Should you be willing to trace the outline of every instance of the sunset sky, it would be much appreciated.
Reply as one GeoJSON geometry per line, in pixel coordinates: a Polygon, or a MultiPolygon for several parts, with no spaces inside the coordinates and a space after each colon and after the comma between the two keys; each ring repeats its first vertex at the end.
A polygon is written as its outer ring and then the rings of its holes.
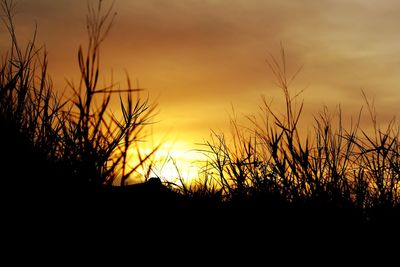
{"type": "MultiPolygon", "coordinates": [[[[364,104],[361,94],[361,88],[375,101],[380,118],[384,121],[397,114],[400,100],[400,33],[400,2],[395,0],[304,0],[300,1],[278,0],[116,0],[114,10],[118,13],[112,30],[102,48],[103,75],[108,80],[112,69],[115,77],[124,82],[125,69],[132,79],[138,79],[141,87],[147,88],[151,99],[158,103],[159,113],[154,131],[158,137],[166,135],[175,142],[180,153],[195,148],[194,144],[208,138],[211,129],[225,131],[228,127],[228,121],[232,106],[240,113],[249,114],[258,112],[258,107],[261,103],[260,96],[264,95],[279,107],[281,93],[274,85],[274,79],[265,62],[269,53],[279,58],[279,49],[281,41],[286,49],[290,71],[294,71],[301,65],[303,69],[293,86],[298,90],[304,89],[305,119],[312,126],[312,114],[321,109],[325,104],[331,107],[341,103],[345,115],[354,113],[364,104]]],[[[65,79],[77,81],[77,50],[80,44],[85,44],[86,38],[85,25],[86,1],[76,0],[18,0],[16,23],[20,38],[28,38],[37,22],[38,28],[38,44],[45,44],[49,54],[49,66],[55,85],[62,90],[65,86],[65,79]]],[[[3,54],[7,46],[5,30],[2,26],[0,34],[1,43],[0,48],[3,54]]],[[[107,6],[111,1],[104,1],[107,6]]]]}

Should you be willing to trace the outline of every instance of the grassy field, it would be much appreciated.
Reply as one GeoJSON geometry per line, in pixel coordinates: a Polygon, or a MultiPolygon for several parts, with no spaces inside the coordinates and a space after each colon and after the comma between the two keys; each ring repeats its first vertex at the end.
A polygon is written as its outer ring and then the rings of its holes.
{"type": "Polygon", "coordinates": [[[398,126],[393,120],[386,129],[379,129],[373,104],[365,97],[373,131],[365,131],[359,125],[359,115],[349,129],[344,127],[340,110],[332,113],[326,109],[315,115],[314,131],[306,137],[301,136],[299,122],[303,106],[298,96],[291,93],[290,84],[297,74],[289,75],[286,70],[286,56],[283,48],[278,58],[271,56],[267,61],[283,94],[286,104],[284,114],[277,113],[263,98],[263,114],[258,117],[247,117],[252,127],[242,127],[233,119],[231,133],[213,133],[211,139],[205,143],[203,152],[210,159],[203,167],[203,174],[195,183],[188,185],[183,182],[174,184],[151,179],[140,185],[126,186],[125,182],[139,168],[146,168],[150,174],[152,166],[152,157],[159,147],[146,154],[140,152],[139,143],[146,138],[144,131],[155,114],[155,104],[141,95],[142,89],[133,87],[128,76],[125,87],[99,85],[100,75],[99,49],[113,23],[114,15],[111,8],[104,10],[101,5],[89,7],[87,23],[89,42],[78,49],[78,61],[81,78],[78,83],[68,82],[68,92],[61,95],[53,88],[47,69],[47,55],[45,49],[35,47],[35,32],[27,47],[20,47],[13,22],[13,7],[11,1],[2,1],[3,21],[8,30],[11,42],[10,50],[3,54],[0,70],[0,162],[2,193],[10,207],[18,206],[28,213],[33,210],[48,213],[55,204],[59,213],[108,216],[112,214],[113,218],[123,217],[141,212],[183,218],[206,223],[208,218],[213,218],[214,222],[221,220],[235,231],[246,231],[237,222],[244,219],[261,229],[265,225],[341,225],[347,228],[398,222],[399,217],[400,144],[398,126]],[[128,169],[126,164],[131,150],[137,151],[137,165],[128,169]],[[119,99],[119,111],[109,109],[112,98],[119,99]]]}

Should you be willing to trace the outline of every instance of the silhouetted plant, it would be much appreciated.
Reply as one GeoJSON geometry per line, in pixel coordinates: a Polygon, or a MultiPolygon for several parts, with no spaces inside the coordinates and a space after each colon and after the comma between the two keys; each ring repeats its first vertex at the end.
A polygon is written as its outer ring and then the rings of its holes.
{"type": "Polygon", "coordinates": [[[78,53],[78,60],[81,77],[79,85],[75,86],[72,81],[68,83],[73,92],[72,98],[65,99],[56,95],[47,72],[47,55],[44,48],[35,48],[36,31],[25,49],[20,49],[13,22],[13,10],[15,6],[13,1],[2,0],[2,9],[4,14],[3,21],[9,32],[11,39],[10,53],[6,54],[0,69],[0,116],[7,132],[13,130],[21,135],[24,142],[19,139],[14,140],[18,143],[28,142],[22,149],[39,151],[46,161],[61,167],[60,172],[67,172],[62,175],[53,174],[54,178],[58,176],[65,178],[64,183],[93,187],[116,184],[124,185],[129,176],[155,152],[157,147],[147,154],[142,154],[137,144],[145,138],[143,129],[151,120],[155,106],[150,104],[148,99],[141,99],[139,88],[132,88],[129,77],[127,77],[127,88],[122,88],[116,83],[101,88],[98,83],[100,75],[100,46],[111,28],[115,16],[112,12],[113,4],[103,13],[101,0],[96,7],[88,3],[87,27],[89,40],[86,55],[80,46],[78,53]],[[119,96],[120,116],[115,115],[110,109],[110,101],[113,96],[119,96]],[[129,166],[130,152],[136,149],[138,157],[134,166],[129,166]],[[100,99],[100,106],[95,102],[100,99]]]}
{"type": "Polygon", "coordinates": [[[78,174],[90,184],[99,186],[105,184],[111,185],[119,174],[120,185],[124,185],[129,176],[154,153],[156,148],[147,155],[142,155],[135,145],[143,139],[142,133],[143,127],[149,123],[155,107],[149,105],[148,99],[141,99],[140,94],[141,88],[132,88],[129,77],[127,80],[128,88],[121,88],[113,84],[103,87],[99,87],[98,82],[100,75],[100,46],[111,28],[115,16],[112,12],[112,5],[102,14],[102,2],[99,1],[97,8],[90,5],[88,7],[87,25],[89,40],[87,51],[85,57],[82,46],[79,48],[78,59],[81,76],[79,86],[75,87],[73,83],[68,83],[74,92],[73,103],[70,113],[69,123],[64,129],[66,160],[74,162],[83,173],[78,174]],[[119,96],[122,120],[109,111],[110,98],[116,94],[119,96]],[[129,152],[132,148],[137,149],[139,158],[136,165],[127,170],[129,152]],[[96,107],[95,102],[96,98],[101,98],[101,104],[96,107]]]}
{"type": "Polygon", "coordinates": [[[330,114],[327,108],[315,117],[315,125],[313,133],[302,139],[299,124],[304,103],[297,103],[298,94],[292,95],[290,91],[290,85],[299,72],[301,68],[290,77],[287,72],[285,51],[282,47],[280,62],[272,56],[267,62],[277,81],[277,85],[283,92],[285,103],[285,111],[283,115],[276,113],[264,97],[261,117],[247,117],[253,126],[253,130],[239,125],[236,118],[232,120],[231,140],[227,139],[225,134],[212,133],[212,138],[205,144],[207,148],[203,150],[209,159],[209,173],[213,173],[212,179],[219,185],[226,198],[244,200],[263,196],[263,200],[272,201],[278,205],[282,200],[295,206],[316,207],[320,210],[329,209],[341,209],[344,214],[348,210],[353,211],[354,215],[362,214],[368,218],[369,211],[381,207],[396,207],[399,203],[399,162],[398,131],[395,131],[394,122],[390,122],[386,130],[382,131],[378,128],[374,109],[365,96],[374,130],[372,135],[365,133],[359,126],[361,112],[355,122],[347,130],[343,125],[340,107],[336,115],[330,114]]]}
{"type": "MultiPolygon", "coordinates": [[[[63,122],[59,116],[66,103],[53,92],[51,80],[47,72],[47,53],[43,47],[39,48],[35,47],[36,30],[24,49],[20,47],[13,22],[13,11],[15,7],[13,1],[1,1],[1,7],[4,14],[2,20],[8,31],[11,40],[10,49],[4,56],[0,69],[0,119],[2,128],[1,140],[2,144],[2,162],[6,168],[12,168],[17,162],[24,168],[35,167],[35,163],[41,159],[42,163],[48,161],[57,161],[61,154],[61,126],[63,122]]],[[[14,171],[13,175],[18,176],[18,172],[14,171]]],[[[6,179],[12,179],[8,173],[6,179]]],[[[28,175],[35,176],[33,172],[28,175]]]]}

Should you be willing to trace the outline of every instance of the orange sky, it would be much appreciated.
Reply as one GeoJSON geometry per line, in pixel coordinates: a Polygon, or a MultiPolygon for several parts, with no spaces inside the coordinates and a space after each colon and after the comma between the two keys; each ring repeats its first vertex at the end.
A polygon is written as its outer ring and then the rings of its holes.
{"type": "MultiPolygon", "coordinates": [[[[118,14],[113,28],[102,49],[103,74],[109,77],[112,68],[117,78],[127,69],[132,79],[139,79],[141,86],[147,88],[151,98],[157,101],[160,113],[157,118],[160,122],[155,127],[155,132],[163,134],[169,131],[169,136],[183,144],[190,144],[202,141],[209,136],[210,129],[226,129],[232,104],[240,113],[256,113],[262,93],[279,104],[279,90],[273,85],[274,81],[265,63],[268,53],[278,56],[280,41],[286,47],[290,66],[293,71],[297,66],[305,65],[295,85],[299,89],[307,88],[303,95],[306,106],[305,116],[311,124],[311,113],[320,110],[323,105],[334,106],[341,103],[345,114],[354,114],[363,104],[361,88],[371,97],[375,98],[378,113],[384,121],[397,113],[399,104],[400,38],[398,31],[400,24],[400,2],[395,0],[311,0],[295,1],[269,0],[117,0],[114,9],[118,14]]],[[[50,70],[56,85],[60,87],[65,85],[64,78],[77,80],[77,47],[86,41],[85,30],[86,1],[76,0],[18,0],[16,23],[20,36],[24,37],[32,31],[35,20],[38,25],[39,44],[45,44],[49,53],[50,70]]],[[[5,30],[1,27],[0,38],[5,39],[5,30]]],[[[0,48],[4,51],[5,45],[3,40],[0,48]]]]}

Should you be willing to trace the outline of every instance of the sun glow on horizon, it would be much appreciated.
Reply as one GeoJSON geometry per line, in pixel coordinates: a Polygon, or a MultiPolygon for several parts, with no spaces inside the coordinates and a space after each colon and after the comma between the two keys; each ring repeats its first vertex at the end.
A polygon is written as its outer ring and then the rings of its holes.
{"type": "MultiPolygon", "coordinates": [[[[128,180],[128,184],[133,183],[142,182],[148,176],[147,178],[154,177],[159,177],[162,181],[179,184],[182,182],[189,183],[198,179],[201,175],[202,169],[207,161],[207,157],[200,150],[193,149],[194,145],[183,142],[170,142],[166,142],[161,144],[151,157],[149,162],[139,168],[132,177],[128,180]]],[[[144,146],[139,149],[142,156],[149,155],[155,147],[148,147],[144,146]]],[[[135,161],[137,152],[131,152],[132,162],[135,161]]]]}

